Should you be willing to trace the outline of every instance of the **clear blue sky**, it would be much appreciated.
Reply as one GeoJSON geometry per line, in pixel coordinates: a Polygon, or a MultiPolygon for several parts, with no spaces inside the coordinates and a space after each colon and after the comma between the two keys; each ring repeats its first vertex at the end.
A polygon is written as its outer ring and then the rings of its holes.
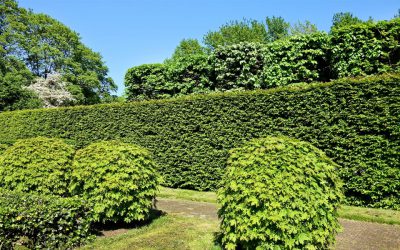
{"type": "Polygon", "coordinates": [[[84,43],[95,51],[100,52],[109,68],[109,74],[119,86],[118,95],[124,91],[123,78],[128,68],[145,63],[161,62],[172,54],[177,44],[184,38],[196,38],[201,41],[204,34],[211,30],[215,30],[223,24],[231,20],[240,20],[244,18],[254,19],[262,21],[267,16],[282,16],[286,21],[293,22],[308,20],[317,25],[320,30],[328,31],[334,13],[348,11],[362,19],[367,19],[371,17],[376,20],[391,19],[400,7],[400,0],[309,0],[305,1],[293,0],[200,0],[76,0],[19,0],[20,7],[32,9],[35,13],[45,13],[60,21],[80,34],[84,43]]]}

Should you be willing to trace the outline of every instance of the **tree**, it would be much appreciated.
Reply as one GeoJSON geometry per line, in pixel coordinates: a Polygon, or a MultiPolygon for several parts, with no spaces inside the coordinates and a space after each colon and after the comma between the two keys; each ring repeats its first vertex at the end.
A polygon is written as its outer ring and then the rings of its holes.
{"type": "Polygon", "coordinates": [[[394,18],[399,18],[400,16],[400,9],[398,9],[397,14],[394,15],[394,18]]]}
{"type": "Polygon", "coordinates": [[[180,43],[176,48],[171,58],[172,61],[175,61],[181,58],[194,55],[204,55],[206,51],[206,49],[202,46],[201,45],[197,39],[183,39],[180,43]]]}
{"type": "Polygon", "coordinates": [[[32,74],[23,62],[12,56],[10,54],[12,42],[10,39],[7,21],[7,14],[17,15],[19,13],[12,8],[15,6],[15,2],[11,1],[6,1],[0,0],[1,5],[0,6],[0,112],[5,111],[28,108],[38,108],[42,106],[42,103],[38,97],[32,92],[23,87],[27,86],[33,78],[32,74]]]}
{"type": "Polygon", "coordinates": [[[362,23],[363,21],[357,17],[355,17],[352,13],[348,12],[342,12],[334,14],[332,21],[331,31],[334,29],[359,23],[362,23]]]}
{"type": "Polygon", "coordinates": [[[211,31],[207,33],[204,37],[204,44],[208,46],[211,50],[221,45],[223,46],[237,44],[241,42],[248,42],[265,43],[267,39],[267,33],[265,25],[255,20],[249,20],[245,19],[242,21],[231,21],[220,27],[218,31],[211,31]]]}
{"type": "MultiPolygon", "coordinates": [[[[59,72],[79,104],[88,104],[99,103],[104,98],[110,96],[110,92],[116,90],[117,87],[111,78],[107,76],[108,70],[104,63],[100,54],[92,51],[82,43],[79,35],[61,23],[47,15],[43,14],[36,14],[23,8],[19,8],[17,4],[14,0],[0,0],[0,42],[1,44],[0,53],[4,61],[12,60],[22,62],[32,75],[32,80],[33,76],[45,78],[56,72],[59,72]]],[[[15,70],[3,67],[3,76],[7,73],[15,74],[15,70]]],[[[27,86],[30,82],[21,84],[27,86]]],[[[19,87],[13,86],[13,90],[19,87]]],[[[21,85],[20,83],[13,83],[17,85],[21,85]]]]}
{"type": "Polygon", "coordinates": [[[309,21],[307,20],[304,22],[300,22],[300,21],[290,27],[290,33],[292,36],[297,35],[311,34],[319,31],[315,24],[313,24],[309,21]]]}
{"type": "Polygon", "coordinates": [[[26,88],[37,94],[40,99],[41,99],[43,103],[45,108],[67,106],[74,103],[76,100],[72,95],[67,89],[67,83],[62,80],[62,76],[59,73],[49,74],[45,80],[45,78],[39,77],[34,80],[33,84],[32,84],[26,88]]]}
{"type": "Polygon", "coordinates": [[[290,24],[287,22],[281,17],[277,17],[273,16],[274,17],[266,17],[267,34],[267,38],[269,42],[273,42],[274,41],[288,36],[289,32],[290,24]]]}

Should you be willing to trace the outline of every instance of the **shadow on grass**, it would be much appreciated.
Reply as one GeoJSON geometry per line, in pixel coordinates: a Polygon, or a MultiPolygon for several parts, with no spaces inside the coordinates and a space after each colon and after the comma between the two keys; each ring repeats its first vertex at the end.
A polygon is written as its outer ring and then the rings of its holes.
{"type": "Polygon", "coordinates": [[[156,219],[162,216],[166,215],[166,213],[160,210],[154,209],[152,209],[149,214],[148,218],[142,221],[134,221],[130,223],[122,222],[97,223],[93,224],[93,231],[96,236],[111,236],[117,234],[123,233],[128,230],[141,227],[146,226],[150,224],[156,219]]]}

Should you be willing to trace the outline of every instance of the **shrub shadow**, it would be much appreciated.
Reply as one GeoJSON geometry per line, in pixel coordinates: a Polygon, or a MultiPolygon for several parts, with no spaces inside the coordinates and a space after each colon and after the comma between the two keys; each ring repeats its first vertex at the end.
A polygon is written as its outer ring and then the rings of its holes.
{"type": "Polygon", "coordinates": [[[166,215],[166,213],[160,210],[156,209],[152,209],[149,214],[148,218],[142,221],[135,221],[128,223],[121,221],[122,222],[94,223],[93,226],[93,233],[97,236],[102,236],[107,237],[116,235],[124,233],[129,230],[132,229],[142,227],[150,224],[156,219],[161,217],[162,216],[166,215]]]}

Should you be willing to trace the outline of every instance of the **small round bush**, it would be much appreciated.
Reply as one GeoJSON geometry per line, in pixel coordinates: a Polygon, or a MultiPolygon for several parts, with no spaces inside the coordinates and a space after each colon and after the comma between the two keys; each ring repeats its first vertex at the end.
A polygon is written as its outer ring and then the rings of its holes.
{"type": "Polygon", "coordinates": [[[0,144],[0,157],[3,153],[9,146],[5,144],[0,144]]]}
{"type": "Polygon", "coordinates": [[[51,194],[63,196],[67,196],[68,192],[69,180],[74,152],[74,148],[64,142],[60,139],[39,137],[28,139],[18,140],[14,145],[9,147],[5,150],[0,158],[0,186],[6,189],[27,192],[39,192],[45,194],[51,194]]]}
{"type": "Polygon", "coordinates": [[[79,195],[93,203],[94,207],[94,220],[104,223],[107,222],[128,222],[146,219],[152,206],[152,202],[158,189],[160,178],[156,171],[155,164],[148,151],[138,146],[116,141],[104,141],[91,144],[83,149],[77,151],[74,161],[74,166],[71,190],[73,194],[79,195]]]}
{"type": "Polygon", "coordinates": [[[221,220],[221,235],[222,243],[226,249],[325,249],[334,243],[335,235],[340,228],[337,218],[337,210],[343,196],[341,191],[342,185],[336,173],[338,166],[333,162],[320,150],[308,143],[284,137],[268,137],[261,139],[254,139],[247,143],[241,148],[231,150],[226,174],[223,179],[222,186],[218,193],[218,199],[221,206],[219,213],[221,220]]]}

